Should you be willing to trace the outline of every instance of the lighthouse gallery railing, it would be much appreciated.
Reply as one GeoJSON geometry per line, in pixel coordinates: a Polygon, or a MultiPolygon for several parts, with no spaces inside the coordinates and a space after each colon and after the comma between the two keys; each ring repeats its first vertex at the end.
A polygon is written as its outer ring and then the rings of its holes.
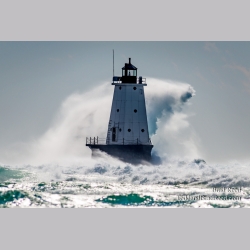
{"type": "MultiPolygon", "coordinates": [[[[137,77],[136,80],[136,84],[146,84],[146,78],[142,77],[137,77]]],[[[114,76],[112,80],[113,83],[122,83],[122,77],[120,76],[114,76]]]]}
{"type": "Polygon", "coordinates": [[[116,141],[112,143],[111,143],[106,139],[108,138],[91,137],[86,137],[86,145],[147,145],[152,144],[150,138],[148,142],[143,142],[138,139],[133,140],[129,140],[121,139],[116,141]]]}

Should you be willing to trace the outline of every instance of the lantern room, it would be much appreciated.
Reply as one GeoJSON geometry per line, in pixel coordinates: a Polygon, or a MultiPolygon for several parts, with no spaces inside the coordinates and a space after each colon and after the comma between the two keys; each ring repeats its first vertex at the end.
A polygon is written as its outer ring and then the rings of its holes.
{"type": "Polygon", "coordinates": [[[131,63],[131,58],[129,58],[129,63],[125,63],[125,65],[122,69],[122,83],[137,83],[137,68],[133,65],[131,63]]]}

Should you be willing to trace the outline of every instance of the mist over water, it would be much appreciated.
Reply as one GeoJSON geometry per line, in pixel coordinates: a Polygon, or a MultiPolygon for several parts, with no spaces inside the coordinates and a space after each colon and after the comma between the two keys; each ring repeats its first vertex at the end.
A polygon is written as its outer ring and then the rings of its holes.
{"type": "MultiPolygon", "coordinates": [[[[83,158],[90,158],[91,150],[85,146],[86,137],[94,137],[106,138],[113,93],[113,87],[108,83],[103,83],[98,87],[86,93],[75,93],[71,95],[63,102],[59,111],[49,129],[39,138],[33,141],[22,144],[16,144],[16,148],[0,154],[0,160],[5,163],[10,164],[30,164],[34,165],[45,164],[56,164],[67,165],[73,163],[82,162],[83,158]]],[[[189,99],[196,94],[194,90],[189,84],[183,83],[165,81],[147,78],[148,86],[145,86],[146,104],[150,134],[154,146],[154,150],[159,156],[178,157],[192,159],[195,157],[200,157],[194,139],[188,120],[188,115],[182,112],[183,106],[188,104],[189,99]]]]}
{"type": "MultiPolygon", "coordinates": [[[[233,163],[226,165],[210,165],[204,161],[198,160],[203,158],[202,152],[199,152],[199,139],[189,122],[191,98],[195,96],[195,90],[187,83],[174,82],[147,78],[148,86],[145,87],[146,104],[150,136],[154,146],[152,154],[155,161],[153,165],[143,162],[138,167],[120,161],[100,152],[100,158],[91,159],[91,150],[85,146],[85,137],[94,137],[105,138],[107,131],[114,88],[108,83],[104,83],[90,91],[85,93],[73,93],[63,102],[55,118],[50,127],[45,133],[35,140],[20,144],[16,144],[12,148],[0,153],[0,172],[10,175],[10,169],[21,170],[18,179],[13,176],[14,185],[5,182],[12,177],[5,178],[2,184],[3,191],[0,191],[0,197],[7,197],[6,203],[3,198],[2,204],[7,205],[9,197],[18,197],[9,201],[13,205],[27,206],[34,205],[71,207],[80,206],[97,206],[97,204],[136,205],[148,206],[154,204],[161,206],[196,206],[193,202],[176,203],[177,194],[201,192],[212,187],[243,187],[248,188],[250,184],[250,164],[233,163]],[[23,186],[19,185],[20,174],[27,180],[23,186]],[[113,197],[114,193],[123,194],[118,197],[113,197]],[[48,196],[53,202],[48,202],[48,196]],[[42,198],[37,198],[38,193],[42,198]],[[102,201],[102,196],[107,196],[102,201]]],[[[247,188],[244,195],[247,200],[249,193],[247,188]]],[[[210,206],[210,202],[204,202],[203,206],[210,206]]],[[[231,206],[242,206],[237,203],[231,203],[231,206]]]]}

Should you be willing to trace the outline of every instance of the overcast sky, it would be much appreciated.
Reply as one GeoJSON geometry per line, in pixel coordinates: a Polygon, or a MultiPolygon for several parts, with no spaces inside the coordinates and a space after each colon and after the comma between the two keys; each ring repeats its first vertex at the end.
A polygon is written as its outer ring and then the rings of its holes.
{"type": "MultiPolygon", "coordinates": [[[[232,160],[249,160],[250,144],[250,117],[249,113],[250,107],[250,42],[0,42],[0,151],[16,142],[24,142],[40,136],[49,128],[63,100],[71,94],[77,92],[82,93],[105,81],[111,81],[113,72],[112,63],[112,49],[115,49],[115,75],[121,75],[121,69],[131,56],[132,62],[138,69],[138,75],[145,77],[157,78],[188,83],[195,89],[196,94],[191,101],[192,105],[188,107],[188,112],[194,114],[189,120],[191,125],[200,139],[200,147],[209,162],[216,162],[232,160]]],[[[147,84],[154,84],[152,81],[147,84]]]]}

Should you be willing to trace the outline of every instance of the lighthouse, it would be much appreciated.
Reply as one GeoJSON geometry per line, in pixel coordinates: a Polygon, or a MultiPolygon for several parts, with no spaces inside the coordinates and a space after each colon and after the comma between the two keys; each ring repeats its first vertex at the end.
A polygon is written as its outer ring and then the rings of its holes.
{"type": "Polygon", "coordinates": [[[144,87],[147,86],[146,82],[146,78],[141,77],[137,77],[137,69],[131,62],[131,58],[129,58],[129,62],[125,64],[122,70],[122,76],[113,76],[113,80],[111,84],[114,85],[114,92],[106,138],[90,137],[86,138],[86,144],[92,151],[92,156],[96,156],[98,151],[98,150],[103,151],[110,155],[118,158],[123,161],[131,163],[139,163],[142,161],[151,161],[151,151],[153,147],[149,135],[148,128],[147,115],[145,101],[144,87]]]}

